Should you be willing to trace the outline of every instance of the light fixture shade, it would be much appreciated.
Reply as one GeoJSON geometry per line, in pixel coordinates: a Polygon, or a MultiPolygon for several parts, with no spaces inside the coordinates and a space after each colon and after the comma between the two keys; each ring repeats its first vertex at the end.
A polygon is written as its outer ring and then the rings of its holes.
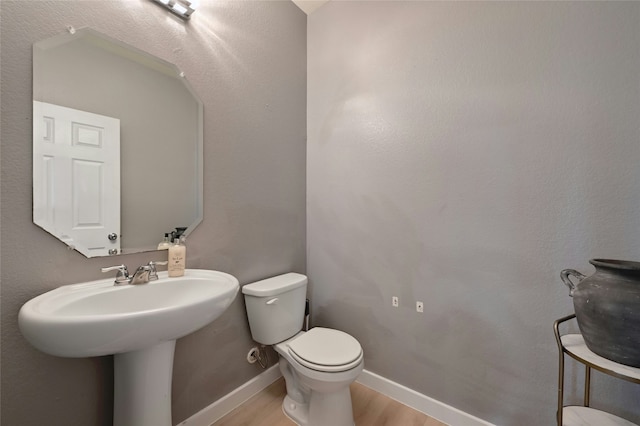
{"type": "Polygon", "coordinates": [[[173,13],[179,16],[184,19],[189,19],[191,15],[196,9],[197,5],[197,1],[193,0],[151,0],[163,6],[173,13]]]}

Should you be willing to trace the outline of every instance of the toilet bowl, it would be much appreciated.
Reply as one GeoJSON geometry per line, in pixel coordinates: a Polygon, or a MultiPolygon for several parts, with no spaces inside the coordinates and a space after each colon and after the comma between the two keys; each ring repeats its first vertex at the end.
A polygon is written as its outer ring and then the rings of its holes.
{"type": "Polygon", "coordinates": [[[364,367],[363,351],[358,341],[347,333],[332,329],[320,327],[313,328],[306,332],[301,331],[303,322],[307,280],[306,276],[294,273],[289,273],[243,286],[249,322],[253,338],[258,342],[267,345],[272,345],[279,356],[280,369],[285,379],[287,393],[282,406],[286,415],[300,426],[354,426],[351,398],[349,386],[358,376],[364,367]]]}

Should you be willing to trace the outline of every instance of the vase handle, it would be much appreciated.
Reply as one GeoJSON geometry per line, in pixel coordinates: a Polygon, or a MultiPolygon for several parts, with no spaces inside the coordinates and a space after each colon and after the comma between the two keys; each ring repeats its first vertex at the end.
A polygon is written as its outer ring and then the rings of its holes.
{"type": "Polygon", "coordinates": [[[573,298],[573,294],[576,289],[579,283],[587,276],[575,270],[571,269],[566,269],[561,271],[561,278],[564,283],[570,290],[569,295],[573,298]],[[572,276],[578,279],[578,284],[574,284],[570,279],[569,276],[572,276]]]}

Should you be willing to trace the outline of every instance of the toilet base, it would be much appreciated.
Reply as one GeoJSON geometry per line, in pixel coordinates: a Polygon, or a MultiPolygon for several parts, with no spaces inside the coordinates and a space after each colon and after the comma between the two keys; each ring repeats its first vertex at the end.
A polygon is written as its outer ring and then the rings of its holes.
{"type": "Polygon", "coordinates": [[[351,396],[349,386],[337,392],[326,393],[318,392],[311,392],[309,403],[300,403],[295,401],[287,395],[283,401],[282,408],[285,415],[300,426],[354,426],[351,396]]]}
{"type": "Polygon", "coordinates": [[[316,391],[311,393],[309,405],[309,421],[308,426],[319,426],[323,425],[342,426],[354,426],[352,402],[349,385],[336,392],[325,393],[316,391]]]}
{"type": "Polygon", "coordinates": [[[300,426],[308,426],[308,404],[304,403],[299,403],[295,401],[287,395],[286,395],[283,401],[282,408],[285,415],[291,420],[300,426]]]}

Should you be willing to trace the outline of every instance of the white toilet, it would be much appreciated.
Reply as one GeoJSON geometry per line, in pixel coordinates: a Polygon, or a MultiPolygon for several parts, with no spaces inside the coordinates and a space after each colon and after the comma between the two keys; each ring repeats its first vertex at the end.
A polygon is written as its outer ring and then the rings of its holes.
{"type": "Polygon", "coordinates": [[[332,329],[317,327],[306,332],[301,331],[304,319],[307,279],[304,274],[288,273],[246,285],[242,289],[245,298],[247,313],[253,339],[263,345],[272,345],[279,355],[279,365],[286,382],[287,394],[283,402],[283,409],[286,415],[301,426],[354,426],[354,421],[349,386],[364,368],[363,352],[358,340],[346,333],[332,329]]]}

